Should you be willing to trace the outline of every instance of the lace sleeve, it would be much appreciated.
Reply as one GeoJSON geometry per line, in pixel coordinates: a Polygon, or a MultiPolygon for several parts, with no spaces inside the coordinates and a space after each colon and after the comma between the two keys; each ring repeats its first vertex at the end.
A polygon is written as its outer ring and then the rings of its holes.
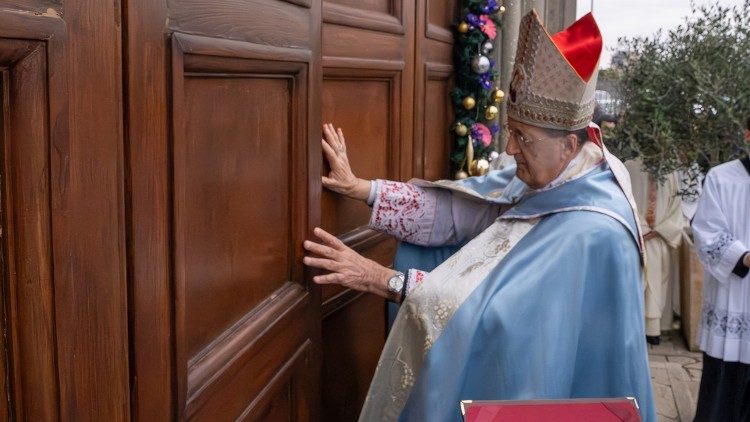
{"type": "Polygon", "coordinates": [[[723,212],[722,199],[712,173],[709,172],[698,206],[693,222],[693,229],[697,250],[700,258],[706,269],[720,282],[728,282],[734,279],[741,279],[733,271],[738,261],[749,249],[732,235],[723,212]]]}
{"type": "Polygon", "coordinates": [[[413,184],[381,180],[377,180],[372,212],[369,224],[370,228],[384,232],[404,241],[423,246],[438,246],[456,244],[471,239],[492,224],[499,214],[499,206],[470,200],[454,196],[449,190],[430,187],[420,187],[413,184]]]}
{"type": "Polygon", "coordinates": [[[436,196],[428,194],[425,189],[406,183],[381,180],[377,180],[378,184],[370,220],[370,228],[384,232],[402,240],[419,245],[427,245],[434,219],[436,204],[436,196]]]}

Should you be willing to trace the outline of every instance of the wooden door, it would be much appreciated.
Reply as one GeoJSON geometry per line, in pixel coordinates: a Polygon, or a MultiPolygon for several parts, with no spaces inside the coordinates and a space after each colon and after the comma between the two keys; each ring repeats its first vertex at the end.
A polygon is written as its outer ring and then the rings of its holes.
{"type": "Polygon", "coordinates": [[[313,420],[317,420],[320,312],[319,297],[301,265],[302,244],[319,218],[320,166],[320,3],[315,0],[132,0],[126,8],[126,98],[129,204],[133,415],[140,420],[313,420]]]}
{"type": "MultiPolygon", "coordinates": [[[[451,55],[453,38],[450,28],[457,6],[456,1],[403,0],[329,0],[323,2],[323,58],[322,111],[323,121],[333,123],[343,129],[347,140],[347,154],[358,177],[407,180],[414,176],[435,179],[448,177],[450,139],[448,129],[451,117],[449,95],[452,71],[451,55]]],[[[323,290],[323,352],[322,399],[324,420],[354,421],[359,413],[386,337],[386,306],[384,301],[373,296],[327,285],[323,290]]],[[[333,233],[358,252],[385,265],[391,265],[396,242],[388,237],[367,228],[370,212],[366,205],[325,191],[322,198],[322,227],[333,233]]]]}
{"type": "Polygon", "coordinates": [[[128,380],[127,311],[122,133],[121,24],[119,3],[90,0],[53,1],[49,0],[0,1],[0,180],[2,275],[0,362],[0,420],[39,421],[70,420],[127,420],[130,414],[128,380]]]}
{"type": "Polygon", "coordinates": [[[413,175],[434,178],[445,175],[446,133],[442,130],[450,108],[431,106],[447,97],[450,34],[447,28],[454,2],[429,4],[428,0],[140,0],[104,2],[93,0],[0,1],[0,240],[2,280],[0,284],[0,420],[281,420],[352,419],[358,412],[385,337],[384,301],[334,288],[319,292],[301,264],[302,242],[319,223],[364,254],[388,265],[396,243],[365,228],[368,208],[321,191],[321,121],[332,121],[347,130],[353,162],[361,176],[407,179],[413,175]]]}

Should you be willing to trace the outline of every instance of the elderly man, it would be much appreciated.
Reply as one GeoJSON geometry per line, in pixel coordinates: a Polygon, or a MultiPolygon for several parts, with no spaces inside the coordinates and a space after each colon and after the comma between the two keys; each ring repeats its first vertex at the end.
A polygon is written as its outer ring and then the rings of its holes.
{"type": "Polygon", "coordinates": [[[313,277],[317,283],[335,283],[403,302],[383,352],[359,420],[368,421],[459,421],[459,400],[609,397],[637,397],[644,420],[655,420],[643,325],[640,236],[625,168],[603,148],[596,128],[589,126],[594,106],[593,96],[602,41],[593,17],[589,15],[550,38],[534,11],[523,18],[508,105],[509,141],[506,152],[514,157],[517,165],[463,181],[413,182],[369,181],[358,179],[349,168],[343,134],[326,125],[323,148],[332,170],[322,183],[329,189],[373,204],[370,226],[408,242],[424,246],[463,245],[457,252],[428,272],[416,267],[401,274],[358,255],[324,230],[315,229],[323,244],[306,241],[304,247],[314,255],[305,257],[305,263],[331,272],[313,277]]]}
{"type": "MultiPolygon", "coordinates": [[[[705,270],[703,293],[703,305],[699,339],[700,348],[704,351],[703,370],[695,421],[750,421],[750,155],[712,168],[707,174],[692,226],[697,249],[705,270]]],[[[750,144],[750,117],[748,117],[744,134],[745,141],[750,144]]]]}

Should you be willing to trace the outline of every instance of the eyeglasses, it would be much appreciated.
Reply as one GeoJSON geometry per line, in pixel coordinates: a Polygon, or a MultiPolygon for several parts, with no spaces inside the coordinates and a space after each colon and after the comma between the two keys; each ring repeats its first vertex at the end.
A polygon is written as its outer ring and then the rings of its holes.
{"type": "Polygon", "coordinates": [[[559,136],[556,136],[544,138],[532,138],[524,134],[517,130],[506,127],[507,131],[508,129],[509,139],[514,138],[520,143],[525,145],[529,145],[535,142],[545,141],[546,140],[559,138],[559,136]]]}

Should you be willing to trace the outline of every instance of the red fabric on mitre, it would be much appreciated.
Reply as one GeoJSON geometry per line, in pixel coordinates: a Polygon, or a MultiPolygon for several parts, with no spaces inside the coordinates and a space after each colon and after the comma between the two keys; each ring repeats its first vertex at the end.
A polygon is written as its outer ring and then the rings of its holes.
{"type": "Polygon", "coordinates": [[[566,59],[575,70],[582,80],[588,82],[597,67],[603,47],[603,40],[598,26],[592,14],[588,13],[563,31],[559,32],[551,37],[553,42],[566,59]]]}

